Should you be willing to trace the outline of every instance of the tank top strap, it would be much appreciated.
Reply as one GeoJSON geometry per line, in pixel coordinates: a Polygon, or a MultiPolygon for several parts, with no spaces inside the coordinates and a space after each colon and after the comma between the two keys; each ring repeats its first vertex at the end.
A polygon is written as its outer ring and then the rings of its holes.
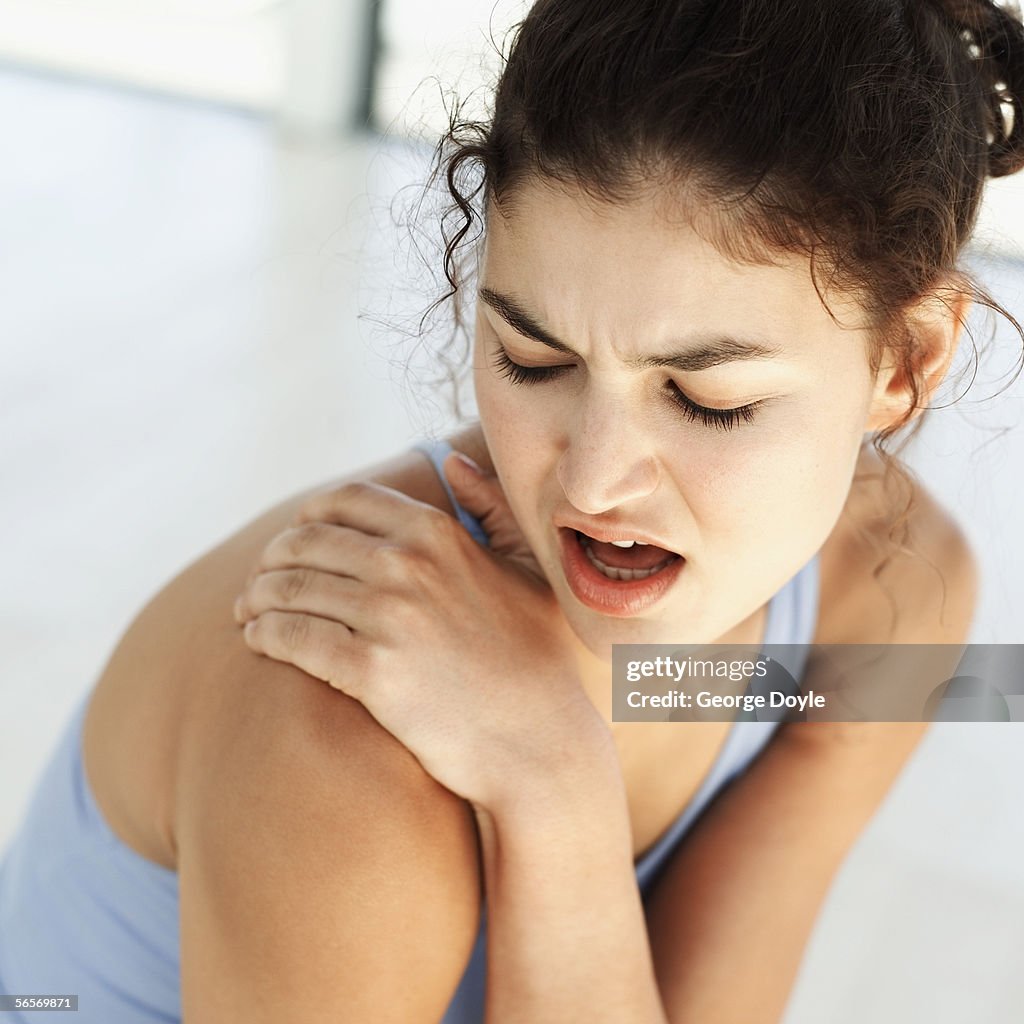
{"type": "Polygon", "coordinates": [[[764,638],[765,644],[797,644],[806,645],[812,643],[818,620],[820,589],[820,552],[816,552],[772,598],[769,603],[764,638]]]}
{"type": "MultiPolygon", "coordinates": [[[[791,689],[793,681],[800,681],[804,674],[817,626],[819,610],[820,584],[819,552],[815,554],[772,598],[769,605],[761,653],[785,670],[793,679],[777,678],[772,674],[762,679],[752,679],[748,687],[750,693],[761,694],[776,688],[791,689]]],[[[765,709],[740,713],[736,721],[776,721],[779,712],[765,709]]]]}
{"type": "Polygon", "coordinates": [[[442,469],[444,460],[454,447],[445,439],[430,440],[425,439],[411,446],[426,455],[434,466],[435,470],[460,521],[473,538],[483,546],[489,546],[489,540],[478,519],[466,510],[458,501],[442,469]]]}

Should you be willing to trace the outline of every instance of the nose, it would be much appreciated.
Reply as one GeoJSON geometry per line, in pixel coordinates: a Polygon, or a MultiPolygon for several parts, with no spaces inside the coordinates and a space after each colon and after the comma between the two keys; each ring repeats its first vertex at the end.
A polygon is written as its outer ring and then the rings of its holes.
{"type": "Polygon", "coordinates": [[[628,421],[607,408],[603,413],[589,416],[577,423],[557,464],[556,475],[566,497],[574,508],[587,516],[597,516],[618,506],[647,497],[656,489],[659,481],[659,469],[653,448],[643,432],[634,428],[628,421]]]}

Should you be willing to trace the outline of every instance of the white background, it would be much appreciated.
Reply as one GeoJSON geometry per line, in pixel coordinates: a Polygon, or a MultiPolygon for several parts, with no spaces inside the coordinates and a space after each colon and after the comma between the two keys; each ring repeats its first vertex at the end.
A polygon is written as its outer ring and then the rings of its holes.
{"type": "MultiPolygon", "coordinates": [[[[9,69],[0,73],[0,121],[6,134],[0,177],[0,788],[0,847],[9,836],[73,702],[92,685],[122,632],[145,601],[188,562],[289,493],[392,454],[417,437],[449,426],[438,396],[402,392],[403,330],[433,297],[429,279],[388,211],[391,197],[423,179],[426,151],[415,146],[355,137],[334,144],[281,134],[257,116],[9,69]]],[[[1024,819],[1016,783],[1024,766],[1019,725],[937,725],[848,860],[821,915],[786,1022],[1005,1022],[1018,1018],[1024,995],[1018,968],[1024,935],[1024,819]]],[[[1021,384],[972,410],[966,402],[992,394],[1019,354],[1019,341],[1002,329],[967,400],[933,417],[911,463],[964,524],[982,563],[984,588],[973,640],[1020,643],[1024,589],[1021,384]]],[[[973,262],[998,296],[1022,316],[1020,225],[1024,220],[1020,183],[1002,183],[988,204],[973,262]]]]}

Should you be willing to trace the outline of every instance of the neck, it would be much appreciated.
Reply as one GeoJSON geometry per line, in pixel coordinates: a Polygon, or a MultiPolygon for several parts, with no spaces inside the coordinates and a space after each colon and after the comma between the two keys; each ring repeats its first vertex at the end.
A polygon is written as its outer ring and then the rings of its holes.
{"type": "MultiPolygon", "coordinates": [[[[578,677],[585,692],[592,703],[608,724],[614,734],[624,723],[612,722],[612,671],[610,645],[607,659],[600,657],[588,648],[576,635],[572,634],[573,652],[576,661],[578,677]]],[[[714,641],[714,643],[761,645],[764,641],[768,605],[766,603],[714,641]]]]}

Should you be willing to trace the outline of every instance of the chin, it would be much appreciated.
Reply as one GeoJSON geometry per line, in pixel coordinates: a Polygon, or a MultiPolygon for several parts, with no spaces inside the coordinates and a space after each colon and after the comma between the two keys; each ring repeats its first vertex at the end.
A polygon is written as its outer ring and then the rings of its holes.
{"type": "Polygon", "coordinates": [[[597,658],[611,665],[613,644],[675,644],[686,645],[706,642],[702,637],[694,635],[692,630],[685,630],[667,623],[640,618],[624,618],[602,617],[597,613],[588,613],[577,608],[573,614],[566,614],[567,621],[580,642],[597,658]]]}

